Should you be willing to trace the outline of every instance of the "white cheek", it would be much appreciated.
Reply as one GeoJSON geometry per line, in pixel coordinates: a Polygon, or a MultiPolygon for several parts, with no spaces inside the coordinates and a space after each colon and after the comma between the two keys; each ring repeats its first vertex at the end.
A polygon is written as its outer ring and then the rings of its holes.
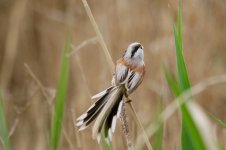
{"type": "Polygon", "coordinates": [[[143,59],[144,57],[143,50],[141,49],[139,49],[135,55],[136,55],[136,57],[143,59]]]}
{"type": "Polygon", "coordinates": [[[130,58],[131,56],[131,49],[127,49],[127,50],[124,56],[126,58],[130,58]]]}

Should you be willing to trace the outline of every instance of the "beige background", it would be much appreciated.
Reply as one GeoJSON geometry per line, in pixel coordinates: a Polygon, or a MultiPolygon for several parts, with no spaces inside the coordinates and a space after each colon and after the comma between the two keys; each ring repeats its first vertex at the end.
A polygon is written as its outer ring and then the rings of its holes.
{"type": "MultiPolygon", "coordinates": [[[[95,33],[87,16],[81,0],[16,0],[0,0],[0,63],[1,85],[4,91],[4,100],[9,128],[13,130],[11,138],[13,149],[22,150],[48,150],[51,115],[54,93],[58,83],[60,62],[66,30],[70,27],[72,35],[72,41],[75,46],[86,40],[95,37],[95,33]],[[43,86],[42,91],[23,63],[27,64],[43,86]]],[[[173,98],[168,88],[162,69],[162,62],[167,63],[176,74],[176,64],[174,42],[172,29],[177,17],[177,1],[173,0],[118,0],[114,1],[104,0],[89,0],[88,2],[112,57],[115,62],[131,42],[138,41],[144,46],[146,73],[143,83],[132,96],[136,111],[144,127],[148,126],[154,119],[161,102],[165,106],[172,102],[173,98]]],[[[184,55],[192,86],[193,85],[209,77],[226,73],[226,2],[222,0],[191,0],[182,2],[183,39],[184,55]]],[[[91,103],[90,96],[102,90],[110,85],[111,75],[103,52],[99,44],[89,44],[71,56],[69,85],[63,124],[63,133],[59,149],[99,149],[97,142],[92,140],[90,128],[79,134],[73,124],[75,117],[83,113],[91,103]]],[[[221,84],[210,88],[195,97],[205,111],[214,114],[226,123],[226,100],[225,85],[221,84]]],[[[179,113],[172,116],[164,126],[163,148],[167,150],[180,149],[180,128],[179,113]]],[[[115,149],[125,149],[126,147],[119,123],[113,138],[115,149]]],[[[220,142],[225,144],[226,138],[225,130],[213,124],[217,136],[220,142]]],[[[129,115],[130,132],[133,142],[139,129],[129,115]]]]}

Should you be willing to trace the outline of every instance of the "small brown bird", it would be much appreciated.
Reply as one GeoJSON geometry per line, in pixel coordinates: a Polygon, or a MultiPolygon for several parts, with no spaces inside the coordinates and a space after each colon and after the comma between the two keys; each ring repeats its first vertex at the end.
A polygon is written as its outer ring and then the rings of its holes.
{"type": "Polygon", "coordinates": [[[95,118],[96,120],[93,126],[92,132],[93,138],[98,140],[98,143],[100,140],[100,133],[104,124],[108,131],[107,135],[111,141],[112,137],[112,133],[114,133],[116,125],[116,120],[120,114],[123,102],[123,97],[126,96],[126,97],[134,91],[141,83],[143,79],[145,72],[144,56],[143,51],[143,47],[139,42],[135,42],[130,44],[125,52],[122,57],[117,61],[115,73],[112,80],[112,86],[101,92],[93,96],[92,99],[97,99],[97,101],[83,114],[76,120],[76,126],[80,126],[79,130],[84,130],[95,118]]]}

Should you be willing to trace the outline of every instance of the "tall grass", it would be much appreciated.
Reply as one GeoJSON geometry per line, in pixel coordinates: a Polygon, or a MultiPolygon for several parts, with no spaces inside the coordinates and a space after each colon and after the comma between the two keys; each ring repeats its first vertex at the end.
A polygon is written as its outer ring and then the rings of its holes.
{"type": "MultiPolygon", "coordinates": [[[[195,114],[196,115],[200,117],[199,119],[204,119],[201,117],[204,117],[201,110],[195,106],[196,105],[194,101],[189,101],[189,99],[186,100],[188,101],[180,106],[182,121],[181,143],[182,149],[185,150],[192,150],[190,149],[203,150],[209,148],[208,144],[205,138],[202,134],[200,128],[200,124],[197,123],[195,119],[193,112],[191,112],[192,109],[196,109],[197,113],[201,113],[199,114],[195,114]]],[[[180,96],[183,92],[189,89],[190,89],[190,83],[189,79],[188,74],[183,56],[183,49],[182,36],[181,5],[181,1],[179,0],[178,7],[178,19],[177,28],[174,26],[173,30],[174,32],[175,45],[176,49],[177,67],[178,85],[176,82],[172,77],[173,76],[169,74],[171,73],[165,69],[166,77],[169,84],[170,88],[176,97],[180,96]]]]}
{"type": "Polygon", "coordinates": [[[209,114],[210,118],[211,117],[214,122],[216,122],[216,124],[217,124],[221,127],[225,129],[226,129],[226,123],[225,123],[220,119],[218,118],[214,115],[210,113],[209,114]]]}
{"type": "Polygon", "coordinates": [[[55,107],[53,115],[52,125],[51,132],[51,149],[53,150],[57,150],[59,145],[61,132],[63,115],[65,102],[67,88],[68,82],[69,64],[69,59],[68,55],[70,48],[70,38],[71,37],[67,36],[64,47],[63,54],[61,62],[60,77],[57,90],[56,96],[55,107]]]}
{"type": "Polygon", "coordinates": [[[3,103],[3,99],[1,91],[1,88],[0,91],[0,136],[3,147],[4,150],[10,150],[11,148],[9,139],[9,135],[6,121],[5,117],[5,113],[3,103]]]}
{"type": "Polygon", "coordinates": [[[4,108],[3,103],[3,98],[1,92],[1,88],[0,91],[0,139],[3,145],[4,150],[10,150],[11,148],[9,138],[8,130],[6,121],[5,116],[4,108]]]}
{"type": "MultiPolygon", "coordinates": [[[[70,133],[75,132],[71,120],[64,122],[67,132],[63,132],[62,123],[64,111],[68,73],[68,61],[63,53],[62,60],[58,58],[58,54],[54,50],[59,48],[59,43],[65,24],[65,17],[68,17],[70,22],[76,22],[76,26],[72,27],[77,36],[75,41],[79,42],[94,35],[80,4],[72,0],[55,2],[50,8],[47,0],[29,4],[26,0],[7,3],[2,3],[1,13],[2,25],[0,60],[1,88],[5,90],[0,91],[0,149],[9,150],[14,147],[19,150],[27,148],[33,145],[38,149],[68,149],[97,149],[101,148],[105,150],[112,149],[119,149],[123,147],[118,142],[122,135],[117,132],[114,136],[113,143],[104,138],[98,148],[96,142],[91,139],[89,134],[80,133],[75,135],[70,133]],[[49,72],[48,68],[55,72],[54,62],[62,61],[58,86],[55,107],[52,116],[49,141],[50,145],[46,144],[46,133],[48,128],[50,115],[46,113],[45,109],[53,109],[42,103],[43,96],[48,99],[50,94],[54,95],[50,87],[55,81],[55,76],[49,72]],[[32,67],[38,78],[43,82],[43,86],[33,79],[27,78],[27,74],[22,65],[23,61],[27,61],[28,65],[32,67]],[[10,100],[10,105],[4,105],[6,101],[10,100]],[[28,122],[33,122],[36,126],[31,126],[28,122]],[[38,90],[33,95],[33,89],[38,90]],[[29,108],[22,114],[24,108],[29,108]],[[37,114],[37,110],[44,113],[37,114]],[[64,143],[60,147],[61,139],[64,143]],[[8,115],[6,110],[11,110],[8,115]],[[18,120],[18,123],[12,124],[18,120]]],[[[203,79],[211,74],[224,72],[225,36],[224,37],[225,28],[217,28],[226,25],[222,19],[226,16],[226,12],[222,1],[207,3],[201,7],[202,1],[183,1],[188,19],[187,36],[189,43],[185,49],[194,51],[185,53],[189,56],[183,56],[182,26],[182,14],[180,9],[178,13],[178,22],[174,29],[178,74],[177,78],[174,78],[171,71],[165,66],[166,77],[170,87],[176,98],[160,112],[156,111],[157,115],[156,121],[151,120],[150,113],[153,113],[152,109],[138,111],[143,112],[147,111],[149,115],[141,116],[142,112],[138,115],[145,122],[149,121],[153,132],[146,131],[153,145],[153,149],[177,149],[180,144],[175,139],[179,132],[180,124],[175,123],[170,119],[174,112],[181,111],[182,131],[181,141],[182,149],[208,149],[208,142],[204,137],[211,137],[211,133],[217,129],[216,136],[225,148],[225,133],[226,125],[223,117],[225,112],[223,105],[224,89],[209,88],[211,81],[222,83],[219,79],[226,83],[226,79],[219,76],[207,80],[203,79]],[[207,114],[218,126],[206,132],[207,136],[203,134],[195,117],[200,115],[192,109],[195,103],[193,98],[208,88],[208,93],[203,93],[200,97],[201,103],[205,101],[205,108],[212,111],[207,114]],[[185,62],[183,57],[190,57],[194,81],[198,81],[202,75],[203,81],[194,86],[190,84],[188,73],[185,62]],[[198,65],[192,64],[201,58],[198,65]],[[209,69],[205,66],[210,64],[209,69]],[[219,37],[216,41],[215,37],[219,37]]],[[[128,4],[124,1],[110,2],[98,1],[99,3],[90,2],[90,6],[104,36],[103,38],[95,21],[91,16],[92,23],[95,28],[97,39],[103,51],[92,56],[99,47],[91,46],[75,56],[82,60],[80,65],[90,80],[85,84],[79,80],[81,72],[77,70],[71,70],[75,75],[72,80],[72,86],[80,86],[68,97],[75,96],[82,101],[75,101],[74,97],[68,100],[74,109],[79,104],[86,106],[89,102],[83,86],[87,86],[96,92],[102,77],[106,75],[107,71],[113,72],[114,65],[103,40],[107,40],[112,49],[111,54],[116,58],[126,45],[134,40],[140,40],[145,47],[145,57],[147,73],[138,93],[133,94],[141,96],[138,100],[134,99],[137,108],[153,108],[160,99],[154,99],[157,94],[150,92],[148,80],[152,80],[158,82],[162,72],[157,69],[160,62],[158,57],[173,58],[169,54],[167,41],[171,34],[171,20],[173,16],[175,1],[169,1],[167,10],[165,8],[165,1],[132,1],[128,4]],[[117,22],[116,27],[110,24],[117,22]],[[110,9],[103,10],[103,6],[110,9]],[[92,73],[96,75],[94,81],[92,73]],[[102,59],[104,53],[106,58],[102,59]],[[99,59],[95,61],[89,59],[99,59]],[[106,60],[106,65],[102,64],[106,60]],[[164,24],[161,19],[164,18],[164,24]]],[[[67,44],[71,40],[66,39],[64,52],[68,50],[67,44]]],[[[130,137],[136,137],[137,127],[130,137]]],[[[167,91],[158,91],[159,93],[168,95],[167,91]]],[[[140,149],[145,149],[144,144],[140,144],[140,149]]],[[[78,112],[82,111],[83,107],[78,107],[78,112]]],[[[165,84],[160,84],[165,90],[165,84]]],[[[145,141],[141,135],[141,142],[145,141]]],[[[77,67],[75,62],[73,69],[77,67]]],[[[72,113],[74,119],[76,113],[72,113]]]]}
{"type": "MultiPolygon", "coordinates": [[[[187,71],[182,52],[183,51],[182,46],[182,38],[181,19],[181,1],[179,0],[178,7],[178,17],[177,30],[175,26],[174,27],[174,35],[176,51],[177,63],[178,80],[179,90],[182,91],[177,94],[178,93],[173,93],[176,95],[174,96],[179,96],[181,93],[182,92],[188,89],[190,89],[190,82],[189,80],[187,71]]],[[[201,139],[199,134],[195,134],[199,132],[198,131],[192,120],[191,116],[187,108],[186,104],[182,104],[184,105],[181,105],[182,121],[182,148],[185,150],[194,149],[195,147],[201,150],[201,149],[205,149],[205,147],[203,142],[201,139]]]]}
{"type": "MultiPolygon", "coordinates": [[[[164,128],[164,124],[161,124],[159,128],[156,132],[153,138],[153,149],[156,150],[162,150],[163,148],[163,140],[164,128]]],[[[159,100],[158,105],[157,112],[156,110],[155,120],[159,119],[158,118],[160,112],[161,113],[163,110],[163,100],[162,96],[159,100]]]]}

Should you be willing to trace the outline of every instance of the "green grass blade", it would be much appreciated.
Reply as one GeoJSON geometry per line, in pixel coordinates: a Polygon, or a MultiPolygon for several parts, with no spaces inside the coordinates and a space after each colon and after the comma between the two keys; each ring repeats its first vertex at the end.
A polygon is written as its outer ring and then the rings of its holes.
{"type": "MultiPolygon", "coordinates": [[[[203,135],[204,135],[200,128],[195,120],[195,116],[191,112],[192,108],[197,110],[198,110],[201,116],[205,118],[205,116],[203,112],[195,106],[195,102],[188,102],[194,107],[190,108],[192,107],[186,103],[181,105],[182,123],[182,131],[181,135],[182,149],[185,150],[197,149],[198,150],[204,150],[208,147],[205,146],[209,144],[208,143],[203,135]]],[[[170,73],[167,69],[165,69],[165,73],[170,87],[175,96],[177,97],[187,90],[190,89],[190,83],[183,55],[183,47],[182,42],[183,44],[182,35],[182,22],[181,17],[182,19],[181,12],[181,0],[179,0],[178,7],[178,17],[177,30],[175,26],[174,25],[173,32],[174,30],[174,35],[176,51],[177,64],[178,82],[178,86],[176,86],[177,84],[170,73]]]]}
{"type": "MultiPolygon", "coordinates": [[[[173,78],[171,73],[166,69],[166,66],[164,69],[168,83],[170,87],[170,88],[176,97],[177,97],[182,94],[182,92],[188,89],[190,89],[190,83],[188,75],[186,66],[184,60],[183,53],[183,49],[182,42],[183,44],[182,35],[182,22],[181,17],[182,19],[181,12],[181,1],[179,0],[178,7],[178,17],[177,30],[175,26],[173,28],[175,42],[176,52],[177,64],[178,82],[178,86],[176,86],[177,84],[173,78]]],[[[197,149],[201,150],[206,148],[202,137],[196,124],[193,119],[189,109],[186,104],[181,105],[182,123],[182,133],[181,137],[182,147],[183,150],[197,149]]]]}
{"type": "Polygon", "coordinates": [[[102,146],[103,150],[112,150],[112,143],[108,137],[108,130],[106,125],[106,121],[104,124],[104,129],[103,127],[101,135],[102,141],[102,146]]]}
{"type": "Polygon", "coordinates": [[[103,150],[112,150],[112,146],[111,142],[108,138],[104,138],[103,136],[102,145],[103,150]]]}
{"type": "Polygon", "coordinates": [[[174,95],[178,97],[181,93],[181,91],[177,84],[175,79],[173,77],[172,71],[171,73],[170,71],[167,67],[167,66],[163,64],[163,67],[166,79],[167,79],[168,84],[170,87],[170,88],[174,95]]]}
{"type": "Polygon", "coordinates": [[[175,43],[176,48],[177,64],[178,75],[179,81],[179,85],[182,90],[185,90],[190,88],[190,84],[186,67],[183,56],[183,48],[182,43],[183,45],[182,34],[182,21],[181,4],[181,0],[179,0],[178,5],[178,14],[177,31],[174,25],[174,29],[173,27],[175,43]]]}
{"type": "Polygon", "coordinates": [[[178,79],[179,86],[182,90],[186,90],[190,88],[190,84],[188,76],[186,67],[183,56],[182,50],[182,46],[179,46],[183,44],[179,42],[182,42],[182,37],[181,37],[182,35],[177,34],[180,33],[180,34],[182,33],[178,31],[178,33],[176,30],[174,25],[173,32],[174,30],[174,35],[176,50],[177,63],[178,79]]]}
{"type": "MultiPolygon", "coordinates": [[[[186,126],[186,122],[193,122],[189,116],[187,111],[186,106],[185,108],[183,104],[181,107],[182,115],[182,136],[181,140],[183,149],[194,149],[193,144],[191,140],[186,126]],[[183,147],[183,145],[186,145],[186,147],[183,147]],[[183,115],[186,114],[188,115],[183,115]],[[188,120],[190,121],[187,121],[188,120]]],[[[176,97],[180,96],[181,92],[182,93],[180,88],[178,87],[176,82],[174,78],[173,77],[172,72],[170,72],[168,68],[164,65],[164,72],[169,86],[171,90],[176,97]]],[[[192,124],[191,127],[193,128],[192,124]]]]}
{"type": "MultiPolygon", "coordinates": [[[[183,150],[198,149],[205,149],[205,146],[197,128],[187,107],[185,103],[184,105],[181,106],[182,120],[182,137],[181,135],[182,148],[183,150]]],[[[178,5],[178,15],[177,32],[175,26],[174,27],[174,34],[176,49],[177,64],[178,80],[179,86],[181,91],[184,91],[190,88],[190,82],[189,80],[187,71],[183,56],[183,49],[182,42],[183,44],[182,35],[182,27],[181,4],[181,0],[179,0],[178,5]]],[[[170,88],[173,90],[175,90],[175,89],[170,88]]],[[[177,92],[179,90],[178,88],[177,92]]],[[[175,93],[177,91],[173,92],[175,93]]]]}
{"type": "Polygon", "coordinates": [[[10,146],[9,136],[8,132],[7,125],[5,117],[3,102],[3,99],[1,93],[1,89],[0,92],[0,135],[1,141],[3,145],[3,149],[5,150],[9,150],[11,149],[10,146]]]}
{"type": "MultiPolygon", "coordinates": [[[[164,124],[161,124],[159,128],[156,132],[153,138],[153,149],[156,150],[162,150],[163,148],[163,138],[164,128],[164,124]]],[[[163,101],[162,96],[159,101],[158,108],[155,116],[155,120],[158,120],[159,119],[158,116],[163,110],[164,109],[163,105],[163,101]]],[[[151,123],[150,124],[151,126],[151,123]]]]}
{"type": "Polygon", "coordinates": [[[112,142],[107,138],[105,138],[105,137],[102,133],[102,146],[103,150],[112,150],[112,142]]]}
{"type": "MultiPolygon", "coordinates": [[[[170,72],[170,71],[166,66],[165,64],[164,67],[163,65],[165,75],[169,86],[171,90],[176,97],[180,96],[181,92],[182,93],[180,88],[177,85],[176,81],[173,77],[172,72],[170,72]]],[[[187,119],[185,119],[186,115],[184,117],[183,114],[185,113],[182,113],[182,136],[181,141],[182,139],[181,143],[182,141],[182,147],[187,143],[188,145],[182,149],[194,149],[193,146],[192,140],[191,142],[190,138],[189,133],[187,133],[187,127],[185,127],[186,123],[185,123],[187,119]],[[192,144],[188,144],[188,143],[192,143],[192,144]]],[[[185,110],[187,109],[182,106],[181,111],[184,112],[182,111],[188,112],[185,110]]],[[[189,118],[188,116],[187,118],[189,118]]]]}
{"type": "Polygon", "coordinates": [[[186,105],[182,105],[181,107],[182,113],[182,145],[182,149],[185,150],[192,150],[190,149],[197,150],[205,150],[206,148],[206,147],[203,140],[199,130],[195,123],[189,110],[186,105]]]}
{"type": "MultiPolygon", "coordinates": [[[[226,123],[225,123],[217,117],[211,113],[208,113],[209,117],[218,125],[222,128],[226,129],[226,123]]],[[[224,148],[224,144],[219,142],[217,142],[218,150],[226,150],[224,148]]]]}
{"type": "Polygon", "coordinates": [[[53,150],[57,150],[58,148],[59,143],[60,139],[62,122],[63,116],[64,108],[66,93],[67,86],[68,82],[69,64],[69,58],[67,55],[70,49],[70,39],[68,36],[65,42],[63,55],[61,65],[60,77],[57,90],[56,97],[55,106],[53,116],[51,134],[51,149],[53,150]]]}
{"type": "MultiPolygon", "coordinates": [[[[205,146],[202,139],[198,129],[186,105],[181,105],[182,119],[182,135],[181,139],[182,145],[182,149],[187,150],[193,149],[197,149],[200,150],[205,149],[205,146]]],[[[173,76],[172,74],[166,66],[164,66],[164,70],[166,78],[170,88],[176,97],[180,96],[182,93],[180,88],[175,84],[177,84],[175,80],[174,81],[173,76]]]]}
{"type": "Polygon", "coordinates": [[[181,53],[182,53],[182,17],[181,13],[182,15],[181,10],[181,5],[182,7],[181,2],[181,0],[179,0],[178,3],[178,17],[177,28],[178,28],[177,32],[178,46],[181,53]]]}
{"type": "Polygon", "coordinates": [[[215,122],[221,127],[225,129],[226,129],[226,123],[225,123],[214,115],[210,113],[209,114],[209,115],[214,122],[215,122]]]}

